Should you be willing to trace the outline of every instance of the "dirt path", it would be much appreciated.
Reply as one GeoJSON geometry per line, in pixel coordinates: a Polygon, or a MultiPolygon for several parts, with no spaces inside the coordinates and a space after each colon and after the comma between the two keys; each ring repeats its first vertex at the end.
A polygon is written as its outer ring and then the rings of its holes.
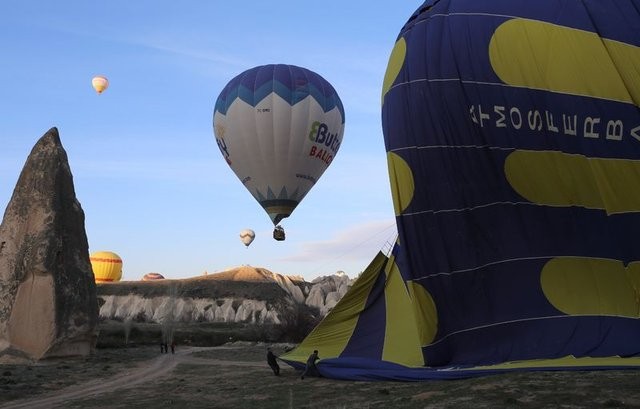
{"type": "Polygon", "coordinates": [[[165,354],[153,359],[144,362],[138,367],[120,375],[105,379],[94,380],[57,391],[36,398],[14,401],[0,407],[4,409],[45,409],[63,406],[66,401],[94,396],[120,389],[125,389],[163,377],[171,373],[179,363],[227,366],[252,366],[259,367],[266,366],[258,363],[199,358],[191,357],[191,353],[209,349],[207,348],[183,348],[175,354],[165,354]]]}

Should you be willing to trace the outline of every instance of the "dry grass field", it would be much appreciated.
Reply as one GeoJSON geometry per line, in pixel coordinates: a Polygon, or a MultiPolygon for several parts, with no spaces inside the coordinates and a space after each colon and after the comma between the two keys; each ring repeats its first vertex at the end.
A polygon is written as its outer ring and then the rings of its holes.
{"type": "MultiPolygon", "coordinates": [[[[284,364],[279,378],[273,375],[265,361],[266,344],[239,342],[215,347],[178,347],[175,354],[160,354],[159,348],[149,346],[98,349],[92,357],[49,361],[28,365],[0,365],[0,408],[226,408],[481,408],[640,408],[640,377],[637,371],[563,372],[528,372],[497,375],[465,380],[423,382],[419,383],[338,381],[319,378],[300,379],[296,371],[284,364]]],[[[276,352],[283,351],[284,345],[274,344],[276,352]]]]}

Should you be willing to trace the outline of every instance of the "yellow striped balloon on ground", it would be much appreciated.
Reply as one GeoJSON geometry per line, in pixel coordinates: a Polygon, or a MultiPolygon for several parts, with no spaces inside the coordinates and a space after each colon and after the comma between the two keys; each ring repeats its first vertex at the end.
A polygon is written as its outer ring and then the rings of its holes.
{"type": "Polygon", "coordinates": [[[122,271],[123,263],[121,258],[116,253],[109,251],[100,251],[90,254],[90,260],[96,282],[99,283],[120,281],[122,277],[122,271]]]}
{"type": "Polygon", "coordinates": [[[248,70],[233,78],[220,93],[215,105],[213,124],[216,141],[225,160],[240,180],[267,213],[275,225],[290,215],[332,162],[341,146],[345,122],[344,109],[335,89],[321,76],[307,69],[291,65],[278,64],[259,66],[248,70]]]}

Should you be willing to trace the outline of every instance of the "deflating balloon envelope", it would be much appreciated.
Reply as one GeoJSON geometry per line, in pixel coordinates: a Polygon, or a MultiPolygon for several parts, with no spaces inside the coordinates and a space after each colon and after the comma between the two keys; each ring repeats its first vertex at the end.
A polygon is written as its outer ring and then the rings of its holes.
{"type": "Polygon", "coordinates": [[[390,258],[376,257],[346,296],[305,340],[293,360],[302,364],[312,349],[325,351],[319,366],[322,376],[358,380],[415,380],[473,376],[512,369],[640,367],[640,247],[636,244],[640,223],[640,0],[597,2],[561,2],[554,0],[428,0],[411,16],[396,39],[382,87],[382,121],[399,239],[390,258]]]}
{"type": "Polygon", "coordinates": [[[216,141],[225,160],[244,185],[265,210],[275,225],[290,215],[332,162],[342,143],[345,119],[343,106],[334,88],[321,76],[307,69],[291,65],[278,64],[259,66],[248,70],[233,78],[220,93],[215,105],[213,124],[216,141]]]}

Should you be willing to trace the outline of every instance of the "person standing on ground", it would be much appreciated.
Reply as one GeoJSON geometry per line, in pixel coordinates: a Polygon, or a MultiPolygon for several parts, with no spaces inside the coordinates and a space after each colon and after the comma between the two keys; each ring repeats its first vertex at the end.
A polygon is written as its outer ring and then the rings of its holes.
{"type": "Polygon", "coordinates": [[[280,368],[278,363],[277,362],[277,356],[272,352],[271,348],[267,348],[267,360],[268,364],[271,368],[273,371],[275,376],[279,376],[280,368]]]}
{"type": "Polygon", "coordinates": [[[319,373],[316,366],[316,362],[319,358],[318,354],[318,350],[314,350],[312,354],[309,356],[307,360],[305,369],[302,374],[300,378],[302,381],[306,375],[313,376],[319,376],[319,373]]]}
{"type": "Polygon", "coordinates": [[[175,349],[176,345],[175,341],[172,341],[170,347],[171,345],[171,350],[172,354],[175,354],[175,349]]]}

